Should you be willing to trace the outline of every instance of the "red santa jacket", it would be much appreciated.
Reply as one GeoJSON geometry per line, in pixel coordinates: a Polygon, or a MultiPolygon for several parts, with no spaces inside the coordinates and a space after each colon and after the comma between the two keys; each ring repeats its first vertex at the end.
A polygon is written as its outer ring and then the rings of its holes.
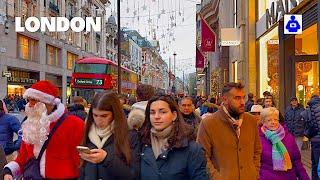
{"type": "MultiPolygon", "coordinates": [[[[79,176],[80,156],[75,147],[81,143],[84,131],[84,122],[79,118],[73,115],[69,115],[64,121],[58,128],[55,132],[50,141],[47,148],[42,157],[40,163],[40,170],[41,174],[44,178],[55,179],[77,178],[79,176]]],[[[15,161],[10,162],[7,166],[4,166],[9,168],[14,176],[15,177],[19,176],[23,170],[26,163],[30,158],[35,157],[34,154],[35,147],[22,141],[20,148],[19,153],[15,161]]],[[[58,119],[63,115],[64,111],[61,112],[54,112],[53,116],[58,119]]],[[[52,129],[57,120],[50,122],[50,129],[52,129]]],[[[38,147],[38,151],[40,151],[41,147],[38,147]]]]}

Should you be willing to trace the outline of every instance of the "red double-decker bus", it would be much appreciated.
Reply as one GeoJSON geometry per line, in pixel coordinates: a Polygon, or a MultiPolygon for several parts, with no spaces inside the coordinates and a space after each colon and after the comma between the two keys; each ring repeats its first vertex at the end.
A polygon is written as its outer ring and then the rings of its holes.
{"type": "MultiPolygon", "coordinates": [[[[71,81],[72,95],[82,96],[84,98],[90,103],[93,96],[95,92],[105,90],[113,90],[117,93],[117,77],[118,73],[117,64],[108,59],[93,57],[84,58],[79,60],[75,62],[75,65],[71,81]]],[[[121,74],[121,88],[122,86],[121,92],[124,94],[128,94],[135,97],[135,90],[137,86],[138,82],[138,74],[126,68],[122,67],[121,74]]]]}

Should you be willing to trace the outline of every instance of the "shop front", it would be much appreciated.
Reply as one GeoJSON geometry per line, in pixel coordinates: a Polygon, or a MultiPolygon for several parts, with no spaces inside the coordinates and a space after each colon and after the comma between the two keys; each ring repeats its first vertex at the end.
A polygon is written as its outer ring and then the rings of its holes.
{"type": "Polygon", "coordinates": [[[20,69],[12,68],[8,67],[8,71],[11,75],[11,76],[7,78],[7,95],[12,96],[22,96],[24,92],[27,88],[31,87],[31,85],[38,81],[39,81],[39,72],[34,72],[20,69]]]}
{"type": "Polygon", "coordinates": [[[278,13],[284,13],[278,10],[274,11],[271,9],[276,3],[272,3],[270,2],[263,7],[260,2],[259,7],[267,8],[266,14],[258,13],[260,19],[256,22],[257,32],[258,57],[257,61],[259,70],[258,92],[258,96],[263,97],[262,95],[264,91],[269,91],[275,98],[277,107],[283,111],[290,103],[290,98],[296,96],[301,104],[305,106],[310,99],[312,95],[319,93],[319,55],[318,50],[319,46],[318,41],[318,30],[319,32],[317,13],[317,0],[300,0],[294,6],[291,4],[287,4],[288,12],[283,12],[286,14],[302,14],[303,18],[302,29],[302,34],[296,35],[284,35],[284,31],[285,25],[281,16],[273,16],[278,13]],[[280,19],[275,19],[274,17],[278,17],[280,19]],[[263,24],[265,27],[261,28],[263,24]]]}
{"type": "Polygon", "coordinates": [[[283,30],[285,26],[282,20],[279,24],[280,44],[280,59],[284,59],[280,63],[280,69],[282,73],[280,75],[281,82],[279,87],[283,90],[280,95],[282,103],[284,108],[290,104],[289,99],[294,96],[298,98],[300,104],[306,106],[307,102],[311,99],[312,95],[319,94],[319,54],[318,49],[320,48],[318,42],[319,20],[317,17],[317,5],[316,1],[311,1],[295,11],[296,14],[302,14],[303,18],[302,30],[302,34],[296,35],[284,35],[283,30]]]}
{"type": "Polygon", "coordinates": [[[259,39],[259,62],[260,76],[259,80],[260,84],[259,90],[260,88],[259,97],[263,97],[263,92],[268,91],[273,95],[276,101],[276,104],[279,105],[278,99],[279,99],[280,84],[279,75],[279,45],[278,26],[275,26],[272,30],[265,35],[259,39]]]}

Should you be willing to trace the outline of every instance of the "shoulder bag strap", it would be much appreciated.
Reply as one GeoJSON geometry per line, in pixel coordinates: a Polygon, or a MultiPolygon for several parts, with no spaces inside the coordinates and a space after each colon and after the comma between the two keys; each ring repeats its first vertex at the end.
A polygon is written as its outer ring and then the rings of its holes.
{"type": "Polygon", "coordinates": [[[62,123],[69,114],[70,113],[64,113],[56,123],[50,132],[48,136],[48,138],[43,145],[37,158],[37,160],[40,160],[44,152],[48,145],[50,140],[54,133],[57,129],[62,123]]]}

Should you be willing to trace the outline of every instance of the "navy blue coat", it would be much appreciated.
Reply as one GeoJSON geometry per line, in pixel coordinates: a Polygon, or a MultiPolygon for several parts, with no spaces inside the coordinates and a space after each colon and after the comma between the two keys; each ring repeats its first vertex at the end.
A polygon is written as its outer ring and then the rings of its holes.
{"type": "Polygon", "coordinates": [[[79,104],[76,104],[69,106],[68,109],[70,113],[71,114],[76,116],[80,118],[85,121],[87,116],[87,114],[83,105],[79,104]]]}
{"type": "Polygon", "coordinates": [[[285,112],[285,123],[289,130],[292,135],[297,136],[303,136],[304,134],[305,125],[305,121],[302,118],[301,113],[305,110],[302,105],[299,104],[296,108],[292,108],[291,106],[287,107],[286,111],[285,112]]]}
{"type": "Polygon", "coordinates": [[[17,140],[13,142],[13,137],[14,133],[18,134],[18,132],[21,128],[21,126],[19,120],[14,116],[7,114],[3,114],[1,115],[0,116],[0,144],[3,148],[5,152],[6,155],[8,155],[12,153],[17,150],[19,150],[22,138],[21,135],[20,137],[19,135],[17,140]]]}
{"type": "Polygon", "coordinates": [[[308,106],[309,106],[306,110],[301,113],[301,114],[303,118],[306,123],[305,131],[304,133],[309,139],[314,138],[320,139],[320,98],[318,97],[314,97],[308,102],[308,106]]]}
{"type": "MultiPolygon", "coordinates": [[[[105,180],[135,180],[139,179],[139,172],[140,168],[139,164],[140,160],[140,143],[138,135],[136,131],[131,131],[129,135],[130,135],[130,139],[132,154],[132,160],[130,165],[127,165],[125,161],[117,155],[115,151],[114,138],[112,134],[109,138],[104,145],[102,149],[107,152],[107,156],[102,162],[98,164],[94,164],[89,162],[85,162],[84,166],[81,167],[80,172],[80,180],[96,180],[100,179],[105,180]]],[[[95,149],[97,148],[93,143],[89,142],[86,146],[91,149],[95,149]]]]}
{"type": "Polygon", "coordinates": [[[142,148],[141,159],[141,169],[140,173],[141,177],[141,180],[201,180],[205,180],[209,179],[206,168],[206,160],[204,151],[202,147],[197,143],[193,141],[184,140],[182,146],[178,148],[174,148],[170,150],[163,152],[156,160],[153,152],[152,147],[148,145],[144,145],[142,148]]]}

